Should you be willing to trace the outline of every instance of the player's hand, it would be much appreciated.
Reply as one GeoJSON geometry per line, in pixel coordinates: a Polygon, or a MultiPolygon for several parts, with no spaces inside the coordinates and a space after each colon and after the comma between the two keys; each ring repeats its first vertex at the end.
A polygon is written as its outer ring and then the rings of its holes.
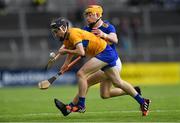
{"type": "Polygon", "coordinates": [[[108,37],[106,36],[108,35],[99,29],[93,29],[92,32],[94,34],[97,36],[104,38],[108,37]]]}
{"type": "Polygon", "coordinates": [[[68,64],[65,64],[61,67],[60,71],[63,73],[68,69],[68,64]]]}
{"type": "Polygon", "coordinates": [[[63,55],[67,54],[67,50],[64,48],[61,49],[60,48],[58,52],[62,55],[63,55]]]}

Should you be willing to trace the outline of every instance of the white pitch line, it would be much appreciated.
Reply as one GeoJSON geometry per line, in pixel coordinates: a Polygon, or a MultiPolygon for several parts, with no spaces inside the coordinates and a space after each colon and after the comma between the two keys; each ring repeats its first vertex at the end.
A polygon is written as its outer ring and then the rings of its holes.
{"type": "MultiPolygon", "coordinates": [[[[20,114],[16,115],[18,114],[13,115],[15,114],[1,115],[0,114],[0,118],[7,117],[23,117],[38,116],[51,116],[49,115],[54,116],[59,116],[59,113],[50,113],[46,112],[48,113],[34,113],[20,114]]],[[[108,111],[94,112],[92,111],[88,112],[88,111],[84,113],[89,114],[100,114],[109,113],[107,114],[112,113],[134,113],[141,112],[136,110],[131,110],[127,111],[123,110],[125,111],[108,111]]],[[[153,110],[151,111],[150,109],[150,112],[180,112],[180,110],[153,110]]],[[[77,114],[79,114],[78,112],[77,114]]]]}
{"type": "Polygon", "coordinates": [[[54,115],[54,116],[59,114],[56,113],[29,113],[25,114],[20,114],[16,115],[18,114],[13,115],[15,114],[1,115],[0,118],[3,117],[23,117],[36,116],[45,116],[54,115]]]}
{"type": "MultiPolygon", "coordinates": [[[[86,112],[89,113],[131,113],[136,112],[134,113],[139,112],[141,111],[136,110],[126,110],[122,111],[120,110],[121,111],[115,110],[117,111],[109,111],[95,112],[86,112]]],[[[150,110],[150,112],[180,112],[180,110],[150,110]]]]}

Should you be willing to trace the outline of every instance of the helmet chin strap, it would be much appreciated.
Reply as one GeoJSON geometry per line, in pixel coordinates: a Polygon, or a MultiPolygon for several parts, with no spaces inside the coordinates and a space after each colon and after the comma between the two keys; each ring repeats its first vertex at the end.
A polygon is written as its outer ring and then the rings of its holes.
{"type": "Polygon", "coordinates": [[[100,16],[100,18],[96,20],[96,21],[89,24],[89,28],[92,29],[95,25],[101,18],[100,16]]]}

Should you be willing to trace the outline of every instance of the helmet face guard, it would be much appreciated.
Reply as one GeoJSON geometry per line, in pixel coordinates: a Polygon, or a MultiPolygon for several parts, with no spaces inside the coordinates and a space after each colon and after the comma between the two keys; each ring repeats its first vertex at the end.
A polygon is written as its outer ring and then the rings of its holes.
{"type": "Polygon", "coordinates": [[[51,30],[53,33],[57,33],[59,29],[60,30],[63,31],[65,34],[63,37],[59,37],[60,42],[61,41],[64,41],[65,37],[66,33],[67,33],[68,25],[69,25],[67,20],[64,18],[59,18],[53,21],[52,22],[50,26],[51,30]]]}
{"type": "Polygon", "coordinates": [[[54,33],[57,33],[59,29],[60,28],[53,28],[50,30],[54,33]]]}

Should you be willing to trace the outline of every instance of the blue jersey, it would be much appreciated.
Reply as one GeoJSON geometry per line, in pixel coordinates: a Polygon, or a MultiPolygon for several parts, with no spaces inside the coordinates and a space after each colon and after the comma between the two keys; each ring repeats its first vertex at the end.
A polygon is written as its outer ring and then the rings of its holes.
{"type": "MultiPolygon", "coordinates": [[[[98,28],[99,29],[105,33],[108,34],[112,33],[116,33],[115,27],[107,21],[103,21],[105,22],[102,24],[103,25],[98,28]]],[[[118,59],[118,55],[115,47],[115,43],[110,43],[112,44],[109,44],[114,51],[115,51],[117,59],[118,59]]],[[[88,26],[85,26],[83,29],[90,32],[93,30],[88,26]]]]}

